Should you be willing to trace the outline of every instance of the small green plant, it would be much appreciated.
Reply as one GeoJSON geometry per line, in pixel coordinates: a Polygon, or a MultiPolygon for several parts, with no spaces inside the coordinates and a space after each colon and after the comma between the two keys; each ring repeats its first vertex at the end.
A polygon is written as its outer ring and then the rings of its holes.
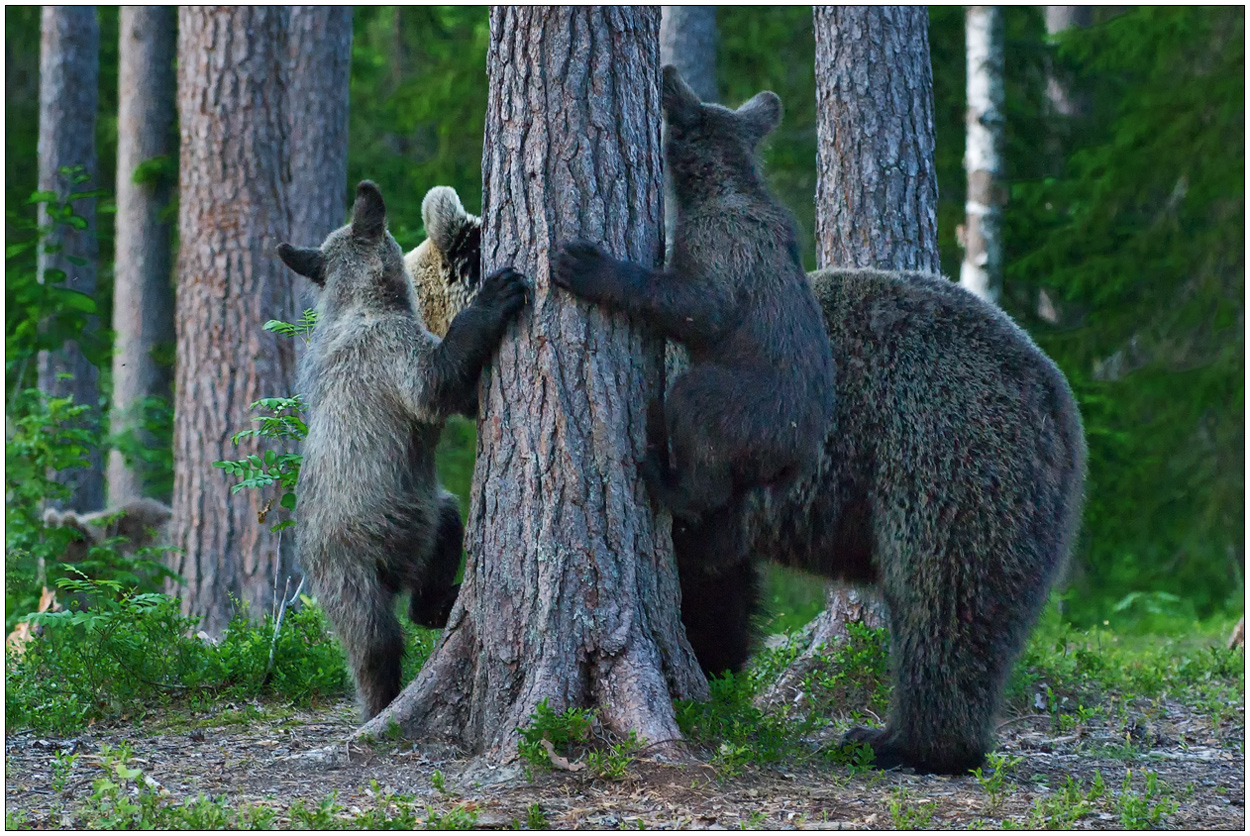
{"type": "Polygon", "coordinates": [[[52,780],[51,785],[54,792],[59,794],[64,791],[75,763],[79,757],[77,753],[57,752],[52,767],[52,780]]]}
{"type": "Polygon", "coordinates": [[[425,830],[470,830],[475,828],[477,821],[477,811],[460,805],[458,805],[445,813],[440,814],[427,807],[426,809],[427,817],[423,824],[425,830]]]}
{"type": "Polygon", "coordinates": [[[1012,789],[1013,785],[1008,779],[1008,771],[1014,768],[1022,762],[1022,758],[1017,756],[1010,756],[995,751],[987,756],[986,768],[991,770],[987,776],[983,767],[978,767],[971,772],[988,797],[988,809],[993,812],[1000,806],[1005,797],[1012,789]]]}
{"type": "Polygon", "coordinates": [[[620,780],[625,777],[630,766],[634,763],[636,754],[645,746],[645,741],[637,736],[636,732],[631,730],[628,737],[619,743],[611,745],[607,750],[601,751],[597,750],[589,752],[587,756],[587,765],[592,772],[602,778],[610,780],[620,780]]]}
{"type": "Polygon", "coordinates": [[[1121,823],[1126,830],[1159,830],[1164,818],[1179,809],[1179,805],[1171,798],[1167,787],[1158,780],[1157,773],[1150,771],[1146,773],[1144,790],[1140,793],[1135,792],[1132,785],[1133,770],[1128,770],[1123,781],[1120,794],[1117,799],[1117,809],[1121,823]]]}
{"type": "Polygon", "coordinates": [[[436,770],[431,777],[431,782],[434,788],[441,794],[447,795],[447,790],[445,784],[445,779],[443,774],[440,770],[436,770]]]}
{"type": "Polygon", "coordinates": [[[845,742],[826,750],[825,759],[828,763],[846,768],[851,776],[875,770],[875,754],[871,746],[865,743],[857,742],[845,742]]]}
{"type": "Polygon", "coordinates": [[[762,828],[766,819],[765,814],[761,811],[754,811],[746,818],[739,822],[739,830],[756,830],[762,828]]]}
{"type": "Polygon", "coordinates": [[[889,804],[889,813],[895,829],[902,830],[921,830],[929,828],[938,805],[935,801],[912,803],[909,792],[900,786],[894,793],[889,804]]]}
{"type": "Polygon", "coordinates": [[[318,830],[340,829],[341,823],[339,816],[344,809],[337,801],[337,793],[333,792],[314,807],[310,807],[301,799],[295,800],[291,805],[288,812],[293,824],[298,825],[301,829],[318,830]]]}
{"type": "Polygon", "coordinates": [[[549,820],[542,810],[538,802],[530,805],[527,809],[526,828],[533,830],[546,830],[550,828],[549,820]]]}
{"type": "Polygon", "coordinates": [[[543,743],[544,739],[555,748],[566,752],[575,744],[584,745],[589,742],[590,734],[595,718],[595,711],[574,707],[570,707],[563,712],[557,712],[549,706],[545,697],[529,716],[530,722],[528,726],[518,728],[521,738],[518,744],[518,752],[530,765],[550,769],[551,763],[550,757],[543,743]]]}
{"type": "Polygon", "coordinates": [[[857,622],[851,622],[846,625],[846,638],[830,648],[825,648],[820,663],[811,669],[804,678],[803,690],[807,695],[815,712],[821,714],[846,706],[864,706],[879,715],[884,713],[888,706],[890,690],[888,643],[888,631],[883,628],[873,628],[857,622]]]}
{"type": "MultiPolygon", "coordinates": [[[[300,442],[307,436],[307,426],[303,418],[304,404],[299,394],[289,397],[274,397],[262,398],[251,405],[251,410],[262,413],[253,417],[258,426],[235,433],[231,442],[237,445],[244,440],[253,438],[274,443],[277,448],[271,447],[237,460],[216,461],[213,465],[239,481],[231,488],[232,493],[247,489],[265,490],[276,485],[279,492],[278,506],[286,513],[271,527],[271,531],[280,531],[295,524],[290,516],[296,505],[296,489],[303,455],[289,451],[290,444],[300,442]]],[[[265,330],[289,337],[302,337],[307,343],[318,319],[314,310],[305,310],[297,323],[270,320],[263,326],[265,330]]],[[[266,506],[267,511],[272,509],[272,499],[266,506]]]]}

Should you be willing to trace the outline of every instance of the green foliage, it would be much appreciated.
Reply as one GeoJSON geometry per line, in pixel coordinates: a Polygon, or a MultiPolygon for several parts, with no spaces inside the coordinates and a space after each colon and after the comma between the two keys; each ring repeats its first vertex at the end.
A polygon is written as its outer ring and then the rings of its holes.
{"type": "Polygon", "coordinates": [[[426,192],[434,185],[454,186],[471,213],[480,205],[483,134],[487,98],[486,55],[489,39],[488,11],[485,7],[395,6],[391,7],[359,7],[354,10],[352,51],[350,129],[352,139],[348,162],[348,184],[367,177],[385,185],[390,231],[406,250],[422,239],[420,204],[426,192]]]}
{"type": "Polygon", "coordinates": [[[244,611],[236,614],[219,644],[195,637],[197,619],[183,615],[177,599],[160,594],[127,592],[118,582],[62,579],[59,588],[85,603],[84,608],[27,615],[44,632],[28,643],[24,654],[6,654],[6,722],[11,726],[68,733],[92,721],[130,715],[174,701],[222,697],[248,699],[263,695],[280,697],[299,705],[346,693],[350,685],[341,652],[328,635],[324,615],[306,599],[302,608],[286,612],[278,630],[272,617],[253,625],[244,611]]]}
{"type": "Polygon", "coordinates": [[[545,830],[550,829],[550,823],[539,804],[535,803],[527,807],[527,813],[526,828],[533,830],[545,830]]]}
{"type": "Polygon", "coordinates": [[[756,689],[749,673],[727,674],[709,680],[711,699],[706,703],[683,700],[675,702],[676,719],[684,737],[695,744],[715,747],[714,764],[722,776],[731,777],[741,773],[745,766],[777,763],[791,759],[811,756],[811,749],[803,744],[803,738],[825,721],[812,712],[805,719],[797,720],[772,712],[765,712],[754,704],[756,689]]]}
{"type": "Polygon", "coordinates": [[[888,705],[891,683],[889,675],[888,631],[883,628],[872,628],[856,622],[846,624],[846,638],[820,655],[820,663],[805,674],[803,689],[811,701],[814,711],[825,713],[838,707],[865,707],[878,715],[883,715],[888,705]]]}
{"type": "MultiPolygon", "coordinates": [[[[110,434],[107,440],[108,445],[121,453],[127,465],[138,473],[147,494],[156,497],[168,497],[172,494],[173,480],[173,408],[169,400],[162,397],[148,396],[134,400],[125,419],[126,429],[110,434]]],[[[115,412],[112,417],[115,423],[119,417],[115,412]]]]}
{"type": "Polygon", "coordinates": [[[532,765],[549,769],[552,763],[543,745],[544,740],[567,753],[575,745],[584,745],[590,742],[591,730],[596,720],[595,711],[572,706],[561,712],[557,712],[549,706],[548,701],[545,697],[529,716],[529,725],[517,728],[521,738],[517,747],[522,758],[532,765]]]}
{"type": "Polygon", "coordinates": [[[1228,628],[1223,620],[1210,623],[1175,622],[1162,634],[1131,635],[1100,627],[1085,631],[1072,627],[1051,607],[1035,631],[1007,684],[1007,703],[1020,712],[1049,711],[1057,726],[1089,722],[1096,706],[1107,705],[1113,700],[1145,700],[1165,696],[1178,699],[1187,694],[1211,694],[1213,699],[1226,699],[1228,694],[1245,694],[1244,649],[1227,649],[1222,644],[1228,628]]]}
{"type": "Polygon", "coordinates": [[[1178,803],[1171,799],[1169,789],[1158,780],[1157,773],[1150,771],[1146,772],[1145,787],[1140,793],[1135,792],[1132,785],[1133,771],[1128,769],[1121,787],[1121,793],[1117,799],[1117,806],[1121,824],[1127,830],[1156,830],[1160,829],[1165,817],[1179,809],[1178,803]]]}
{"type": "Polygon", "coordinates": [[[61,580],[86,576],[118,584],[121,588],[155,592],[165,578],[173,576],[160,558],[160,549],[140,549],[126,556],[118,549],[119,537],[85,550],[85,557],[72,563],[66,560],[72,543],[81,535],[69,528],[43,526],[42,509],[46,502],[67,499],[70,489],[50,477],[51,472],[86,466],[88,451],[99,444],[99,430],[86,419],[87,407],[74,404],[71,398],[53,398],[31,388],[16,393],[9,417],[5,475],[6,507],[5,520],[6,630],[11,630],[24,614],[36,609],[43,586],[54,587],[61,580]]]}
{"type": "Polygon", "coordinates": [[[9,212],[8,223],[18,239],[6,245],[6,392],[11,393],[34,384],[37,373],[34,360],[40,351],[58,350],[66,341],[74,340],[90,361],[100,366],[107,358],[109,345],[99,330],[89,326],[102,313],[94,297],[64,286],[65,273],[58,269],[47,269],[43,282],[38,281],[37,256],[39,250],[49,253],[59,252],[59,246],[48,242],[48,236],[57,228],[78,231],[88,228],[87,220],[75,210],[74,202],[100,197],[107,192],[80,188],[90,179],[80,166],[62,168],[61,174],[71,182],[71,191],[63,195],[52,192],[33,192],[27,202],[33,206],[44,205],[50,221],[43,228],[15,212],[9,212]]]}
{"type": "MultiPolygon", "coordinates": [[[[278,449],[264,448],[239,460],[216,461],[213,465],[239,481],[231,488],[232,494],[245,489],[262,490],[277,485],[278,505],[285,513],[270,529],[277,532],[295,524],[290,517],[296,507],[296,487],[303,458],[301,454],[288,452],[291,443],[301,441],[307,436],[307,426],[303,418],[304,404],[299,394],[289,397],[275,397],[263,398],[251,404],[251,410],[269,413],[254,416],[257,427],[240,431],[231,438],[236,446],[243,440],[254,438],[275,442],[278,449]]],[[[316,311],[306,309],[297,323],[289,323],[279,320],[268,320],[263,329],[289,337],[301,337],[307,342],[316,323],[316,311]]],[[[272,498],[266,507],[266,515],[272,508],[272,498]]]]}
{"type": "Polygon", "coordinates": [[[992,752],[987,755],[985,767],[977,767],[971,771],[978,783],[988,796],[988,807],[991,812],[998,808],[1008,793],[1015,787],[1008,779],[1008,773],[1024,760],[1017,756],[1008,756],[998,752],[992,752]],[[991,770],[987,775],[986,769],[991,770]]]}
{"type": "Polygon", "coordinates": [[[892,822],[896,830],[919,830],[930,829],[934,813],[939,805],[936,801],[918,802],[913,802],[910,793],[905,789],[900,787],[895,790],[889,804],[889,811],[892,822]]]}
{"type": "Polygon", "coordinates": [[[1072,148],[1055,176],[1015,181],[1007,218],[1007,306],[1065,371],[1081,404],[1089,446],[1087,497],[1071,616],[1085,624],[1105,617],[1107,605],[1135,591],[1181,594],[1180,608],[1190,617],[1241,606],[1244,587],[1244,14],[1235,8],[1135,7],[1088,28],[1070,31],[1059,42],[1057,60],[1093,105],[1072,137],[1072,148]],[[1060,303],[1062,323],[1054,327],[1037,319],[1035,290],[1039,285],[1060,303]]]}

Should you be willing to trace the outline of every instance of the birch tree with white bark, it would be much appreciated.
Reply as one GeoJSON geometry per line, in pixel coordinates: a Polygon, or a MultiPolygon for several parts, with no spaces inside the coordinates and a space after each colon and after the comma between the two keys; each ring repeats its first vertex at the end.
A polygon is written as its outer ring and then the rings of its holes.
{"type": "Polygon", "coordinates": [[[996,303],[1002,290],[1003,253],[1002,227],[1005,196],[1003,151],[1005,119],[1003,111],[1005,94],[1002,9],[994,6],[968,6],[966,10],[967,91],[965,169],[967,178],[966,217],[959,238],[964,250],[959,282],[961,286],[988,301],[996,303]]]}

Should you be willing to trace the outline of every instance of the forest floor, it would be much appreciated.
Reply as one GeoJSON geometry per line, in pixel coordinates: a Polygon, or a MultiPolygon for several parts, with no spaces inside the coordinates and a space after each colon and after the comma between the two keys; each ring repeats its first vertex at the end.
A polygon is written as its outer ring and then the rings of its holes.
{"type": "Polygon", "coordinates": [[[1026,715],[1001,723],[994,771],[954,778],[847,768],[813,758],[800,762],[719,767],[715,751],[695,750],[702,762],[682,767],[635,758],[617,781],[593,776],[590,769],[554,771],[515,764],[501,768],[396,741],[346,745],[355,724],[354,709],[346,702],[304,712],[264,703],[219,704],[202,713],[174,710],[129,723],[96,724],[67,740],[29,731],[6,734],[6,826],[40,829],[170,825],[169,820],[145,819],[143,809],[198,809],[171,826],[229,827],[256,826],[371,829],[380,827],[610,829],[785,829],[1144,828],[1245,830],[1245,704],[1211,712],[1162,698],[1113,711],[1115,721],[1088,720],[1059,731],[1048,714],[1026,715]],[[300,756],[328,747],[339,753],[336,764],[300,756]]]}

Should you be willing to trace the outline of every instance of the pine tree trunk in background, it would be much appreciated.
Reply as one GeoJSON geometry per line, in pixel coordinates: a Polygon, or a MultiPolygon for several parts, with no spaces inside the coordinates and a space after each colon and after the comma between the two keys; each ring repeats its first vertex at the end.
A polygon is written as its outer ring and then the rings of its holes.
{"type": "MultiPolygon", "coordinates": [[[[136,169],[165,157],[171,168],[176,151],[174,135],[176,82],[174,69],[177,17],[173,6],[125,6],[120,14],[118,143],[113,321],[115,335],[111,433],[136,432],[141,443],[152,444],[152,438],[141,429],[139,403],[145,397],[171,398],[172,368],[154,357],[154,349],[174,344],[174,294],[172,276],[171,219],[165,217],[175,186],[167,167],[149,173],[136,182],[136,169]]],[[[109,504],[114,506],[146,495],[141,472],[128,465],[120,451],[111,451],[108,468],[109,504]]]]}
{"type": "Polygon", "coordinates": [[[818,268],[834,266],[939,271],[936,214],[937,181],[935,167],[932,79],[927,32],[928,12],[923,6],[839,7],[819,6],[814,9],[818,122],[816,226],[818,268]]]}
{"type": "Polygon", "coordinates": [[[703,101],[717,101],[717,37],[716,6],[662,6],[662,17],[660,33],[660,65],[671,64],[677,68],[688,85],[703,101]]]}
{"type": "MultiPolygon", "coordinates": [[[[1088,110],[1088,98],[1071,90],[1069,81],[1056,69],[1052,51],[1046,61],[1047,83],[1046,95],[1050,113],[1046,150],[1049,171],[1056,174],[1061,173],[1073,122],[1081,118],[1088,110]]],[[[1045,6],[1045,22],[1048,36],[1052,39],[1071,28],[1089,26],[1092,21],[1092,8],[1087,6],[1045,6]]],[[[1063,318],[1062,308],[1056,299],[1052,299],[1045,287],[1038,290],[1037,313],[1040,319],[1054,325],[1059,324],[1063,318]]]]}
{"type": "Polygon", "coordinates": [[[344,224],[347,216],[347,168],[349,83],[352,35],[352,8],[348,6],[290,6],[288,51],[291,68],[287,94],[291,161],[290,207],[291,217],[290,240],[304,246],[320,244],[329,233],[344,224]],[[300,103],[317,103],[313,111],[300,103]]]}
{"type": "MultiPolygon", "coordinates": [[[[98,103],[99,28],[96,6],[46,6],[42,8],[40,70],[40,103],[38,153],[38,189],[56,193],[60,198],[96,188],[95,122],[98,103]],[[78,183],[61,173],[61,167],[81,167],[88,179],[78,183]]],[[[82,230],[58,223],[40,245],[37,264],[39,281],[63,285],[95,298],[98,248],[94,197],[73,201],[73,211],[87,222],[82,230]]],[[[89,405],[88,421],[99,422],[98,370],[86,357],[77,341],[69,340],[57,351],[39,353],[38,388],[52,396],[73,396],[76,404],[89,405]]],[[[57,472],[54,477],[73,491],[64,505],[83,512],[103,508],[104,482],[99,449],[91,451],[88,467],[57,472]]],[[[38,225],[48,227],[51,222],[45,207],[39,206],[38,225]]],[[[94,331],[97,325],[93,316],[86,327],[94,331]]]]}
{"type": "Polygon", "coordinates": [[[409,738],[447,740],[498,759],[515,757],[518,728],[543,698],[558,712],[568,706],[598,706],[604,726],[620,735],[634,729],[665,754],[680,754],[672,699],[707,697],[707,688],[680,625],[678,585],[667,516],[657,519],[635,465],[644,453],[645,406],[662,384],[661,343],[620,316],[611,317],[549,286],[548,260],[560,242],[577,238],[595,240],[616,256],[654,266],[660,258],[661,193],[658,10],[653,7],[491,7],[490,90],[485,128],[483,270],[512,264],[536,282],[535,306],[507,336],[483,384],[475,475],[466,538],[468,560],[460,596],[442,639],[418,676],[389,708],[360,730],[375,735],[397,721],[409,738]]]}
{"type": "MultiPolygon", "coordinates": [[[[294,341],[262,331],[262,323],[271,318],[290,320],[297,314],[291,276],[274,254],[277,244],[286,239],[290,223],[287,195],[289,106],[283,94],[287,78],[286,10],[276,7],[179,7],[178,106],[181,133],[174,464],[174,540],[183,550],[172,566],[184,579],[183,610],[203,617],[202,628],[214,634],[224,629],[234,609],[230,595],[249,605],[252,616],[262,616],[291,572],[288,547],[258,519],[266,504],[257,491],[230,492],[230,480],[212,462],[240,458],[258,449],[254,438],[233,446],[231,435],[252,425],[249,405],[261,397],[290,394],[294,375],[294,341]]],[[[314,113],[307,102],[298,105],[304,113],[314,113]]]]}
{"type": "MultiPolygon", "coordinates": [[[[1060,117],[1070,119],[1082,116],[1089,104],[1081,97],[1074,94],[1065,81],[1056,73],[1052,64],[1048,67],[1047,98],[1052,113],[1060,117]]],[[[1069,29],[1089,26],[1092,20],[1092,6],[1045,6],[1045,19],[1047,34],[1052,38],[1069,29]]]]}
{"type": "MultiPolygon", "coordinates": [[[[823,7],[814,8],[818,121],[818,174],[816,210],[818,268],[837,266],[940,272],[936,217],[937,185],[935,169],[932,79],[927,32],[929,15],[924,7],[823,7]]],[[[886,623],[885,604],[875,592],[858,592],[837,583],[830,588],[825,612],[811,626],[813,647],[843,633],[844,623],[855,620],[879,627],[886,623]]]]}
{"type": "Polygon", "coordinates": [[[996,303],[1002,291],[1003,247],[1002,237],[1003,207],[1006,201],[1003,166],[1004,134],[1004,34],[1001,8],[991,6],[967,6],[966,11],[967,94],[965,170],[967,177],[966,218],[960,239],[964,249],[959,282],[961,286],[987,301],[996,303]]]}

